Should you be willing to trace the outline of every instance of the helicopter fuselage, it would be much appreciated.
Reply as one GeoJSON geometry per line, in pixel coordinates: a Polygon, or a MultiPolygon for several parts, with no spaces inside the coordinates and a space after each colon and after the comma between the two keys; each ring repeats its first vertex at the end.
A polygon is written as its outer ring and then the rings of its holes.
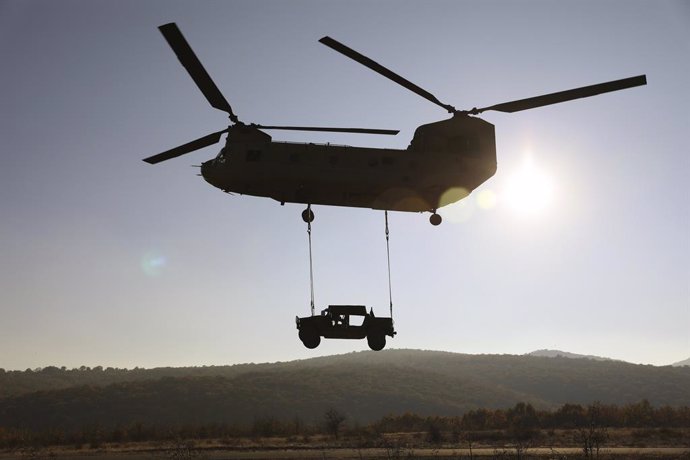
{"type": "Polygon", "coordinates": [[[493,125],[476,117],[456,114],[452,118],[418,127],[408,148],[404,150],[356,147],[330,144],[275,142],[268,134],[250,125],[235,125],[229,128],[226,144],[217,157],[202,164],[201,174],[208,183],[226,192],[273,198],[280,202],[342,206],[416,212],[433,211],[463,198],[495,174],[496,168],[496,151],[493,125]]]}
{"type": "Polygon", "coordinates": [[[262,130],[286,130],[391,135],[399,134],[397,130],[385,129],[300,126],[269,126],[242,122],[211,78],[175,23],[163,24],[159,29],[183,66],[212,107],[228,114],[231,124],[227,129],[217,131],[144,159],[148,164],[157,164],[217,143],[227,133],[225,146],[215,159],[204,162],[201,166],[201,174],[207,182],[226,192],[273,198],[280,202],[304,203],[308,205],[302,217],[307,223],[314,219],[309,205],[316,204],[417,212],[431,211],[430,222],[438,226],[442,219],[435,210],[464,198],[497,172],[494,126],[475,116],[487,111],[512,113],[634,87],[646,84],[646,76],[642,75],[466,110],[458,110],[427,91],[366,56],[327,36],[321,38],[319,42],[389,79],[452,114],[451,118],[418,127],[408,148],[404,150],[354,147],[328,144],[275,142],[262,130]]]}

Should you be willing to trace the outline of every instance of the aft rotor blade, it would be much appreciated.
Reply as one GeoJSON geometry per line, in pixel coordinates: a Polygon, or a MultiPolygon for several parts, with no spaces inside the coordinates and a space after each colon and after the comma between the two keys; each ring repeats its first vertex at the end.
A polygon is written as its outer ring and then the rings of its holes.
{"type": "Polygon", "coordinates": [[[184,37],[175,23],[170,23],[158,27],[164,37],[196,84],[213,107],[228,113],[232,121],[238,123],[237,117],[233,112],[229,104],[211,78],[184,37]]]}
{"type": "Polygon", "coordinates": [[[489,110],[493,110],[510,113],[568,101],[576,99],[588,97],[643,85],[646,85],[646,75],[632,77],[583,87],[524,99],[499,104],[479,109],[474,109],[469,113],[479,113],[489,110]]]}
{"type": "Polygon", "coordinates": [[[154,164],[174,158],[217,143],[219,141],[222,134],[228,132],[228,128],[224,130],[210,134],[185,144],[174,148],[153,156],[144,159],[144,161],[150,164],[154,164]]]}
{"type": "Polygon", "coordinates": [[[444,104],[433,95],[425,90],[406,79],[367,57],[341,43],[330,37],[327,36],[320,39],[319,42],[337,51],[397,83],[402,86],[452,113],[456,112],[455,108],[449,105],[444,104]]]}
{"type": "Polygon", "coordinates": [[[345,128],[323,127],[309,127],[287,126],[272,126],[256,125],[256,127],[260,129],[277,130],[286,130],[307,131],[330,132],[355,133],[368,134],[395,135],[399,133],[399,130],[374,129],[358,128],[345,128]]]}

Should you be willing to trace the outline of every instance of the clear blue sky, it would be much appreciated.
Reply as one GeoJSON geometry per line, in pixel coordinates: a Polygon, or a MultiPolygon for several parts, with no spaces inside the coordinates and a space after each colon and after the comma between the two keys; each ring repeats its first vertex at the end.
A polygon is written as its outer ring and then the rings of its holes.
{"type": "MultiPolygon", "coordinates": [[[[435,229],[424,214],[390,214],[396,336],[387,346],[471,353],[523,353],[544,347],[661,365],[690,357],[690,160],[688,144],[690,129],[690,7],[687,1],[338,1],[189,1],[0,1],[0,367],[13,370],[49,365],[143,367],[281,361],[367,349],[366,341],[327,341],[311,352],[298,341],[293,318],[309,314],[307,239],[299,205],[282,206],[268,199],[226,195],[205,183],[191,166],[216,155],[220,145],[152,167],[140,159],[226,127],[227,117],[207,104],[156,28],[175,21],[242,120],[268,124],[356,126],[401,129],[397,137],[275,132],[273,139],[406,148],[416,126],[448,117],[440,108],[316,42],[327,34],[370,56],[458,108],[472,108],[647,73],[648,86],[513,114],[487,112],[482,118],[496,125],[498,174],[460,204],[440,210],[445,222],[435,229]],[[550,182],[549,202],[530,214],[511,200],[511,183],[528,161],[550,182]]],[[[317,207],[314,233],[316,304],[365,304],[384,314],[388,301],[383,214],[373,210],[317,207]]]]}

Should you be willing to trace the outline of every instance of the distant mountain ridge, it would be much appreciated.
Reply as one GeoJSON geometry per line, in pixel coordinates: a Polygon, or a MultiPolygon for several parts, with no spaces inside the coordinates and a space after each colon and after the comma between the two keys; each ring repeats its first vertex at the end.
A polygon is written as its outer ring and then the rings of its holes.
{"type": "Polygon", "coordinates": [[[594,402],[622,405],[648,400],[652,405],[690,406],[690,367],[655,367],[615,361],[506,355],[472,355],[444,352],[393,349],[379,352],[360,352],[274,364],[124,370],[95,368],[72,371],[48,368],[41,371],[0,373],[0,388],[5,394],[0,399],[0,426],[61,427],[80,427],[90,425],[112,426],[138,422],[155,424],[216,423],[250,423],[263,418],[317,420],[331,407],[344,411],[350,420],[365,423],[387,415],[411,412],[421,415],[455,416],[479,408],[508,408],[519,402],[529,402],[538,408],[553,409],[566,403],[587,404],[594,402]]]}
{"type": "MultiPolygon", "coordinates": [[[[572,359],[587,359],[599,361],[612,361],[625,362],[627,361],[617,360],[611,358],[592,355],[583,355],[555,349],[539,349],[525,354],[525,356],[548,357],[550,358],[561,357],[572,359]]],[[[669,365],[676,367],[685,366],[690,366],[690,358],[683,360],[669,365]]]]}
{"type": "Polygon", "coordinates": [[[573,359],[589,359],[599,361],[617,361],[610,358],[597,356],[593,355],[585,355],[567,352],[566,351],[547,349],[541,349],[525,354],[530,356],[545,357],[553,358],[557,357],[561,357],[573,359]]]}
{"type": "Polygon", "coordinates": [[[675,367],[690,366],[690,358],[684,360],[671,364],[675,367]]]}

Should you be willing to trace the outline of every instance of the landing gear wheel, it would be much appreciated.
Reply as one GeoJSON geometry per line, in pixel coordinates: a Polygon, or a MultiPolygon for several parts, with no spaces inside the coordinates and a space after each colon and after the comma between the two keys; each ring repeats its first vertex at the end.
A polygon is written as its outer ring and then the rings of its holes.
{"type": "Polygon", "coordinates": [[[375,351],[380,351],[385,347],[386,341],[385,335],[381,333],[372,333],[367,336],[367,341],[370,348],[375,351]]]}
{"type": "Polygon", "coordinates": [[[311,211],[310,207],[308,207],[301,213],[302,218],[305,223],[309,223],[313,222],[314,218],[314,214],[313,211],[311,211]]]}
{"type": "Polygon", "coordinates": [[[313,349],[317,348],[319,346],[321,339],[319,335],[314,331],[308,330],[300,330],[299,335],[300,340],[301,340],[306,348],[313,349]]]}
{"type": "Polygon", "coordinates": [[[434,212],[430,217],[429,220],[432,225],[436,226],[440,225],[442,221],[442,217],[438,214],[434,212]]]}

